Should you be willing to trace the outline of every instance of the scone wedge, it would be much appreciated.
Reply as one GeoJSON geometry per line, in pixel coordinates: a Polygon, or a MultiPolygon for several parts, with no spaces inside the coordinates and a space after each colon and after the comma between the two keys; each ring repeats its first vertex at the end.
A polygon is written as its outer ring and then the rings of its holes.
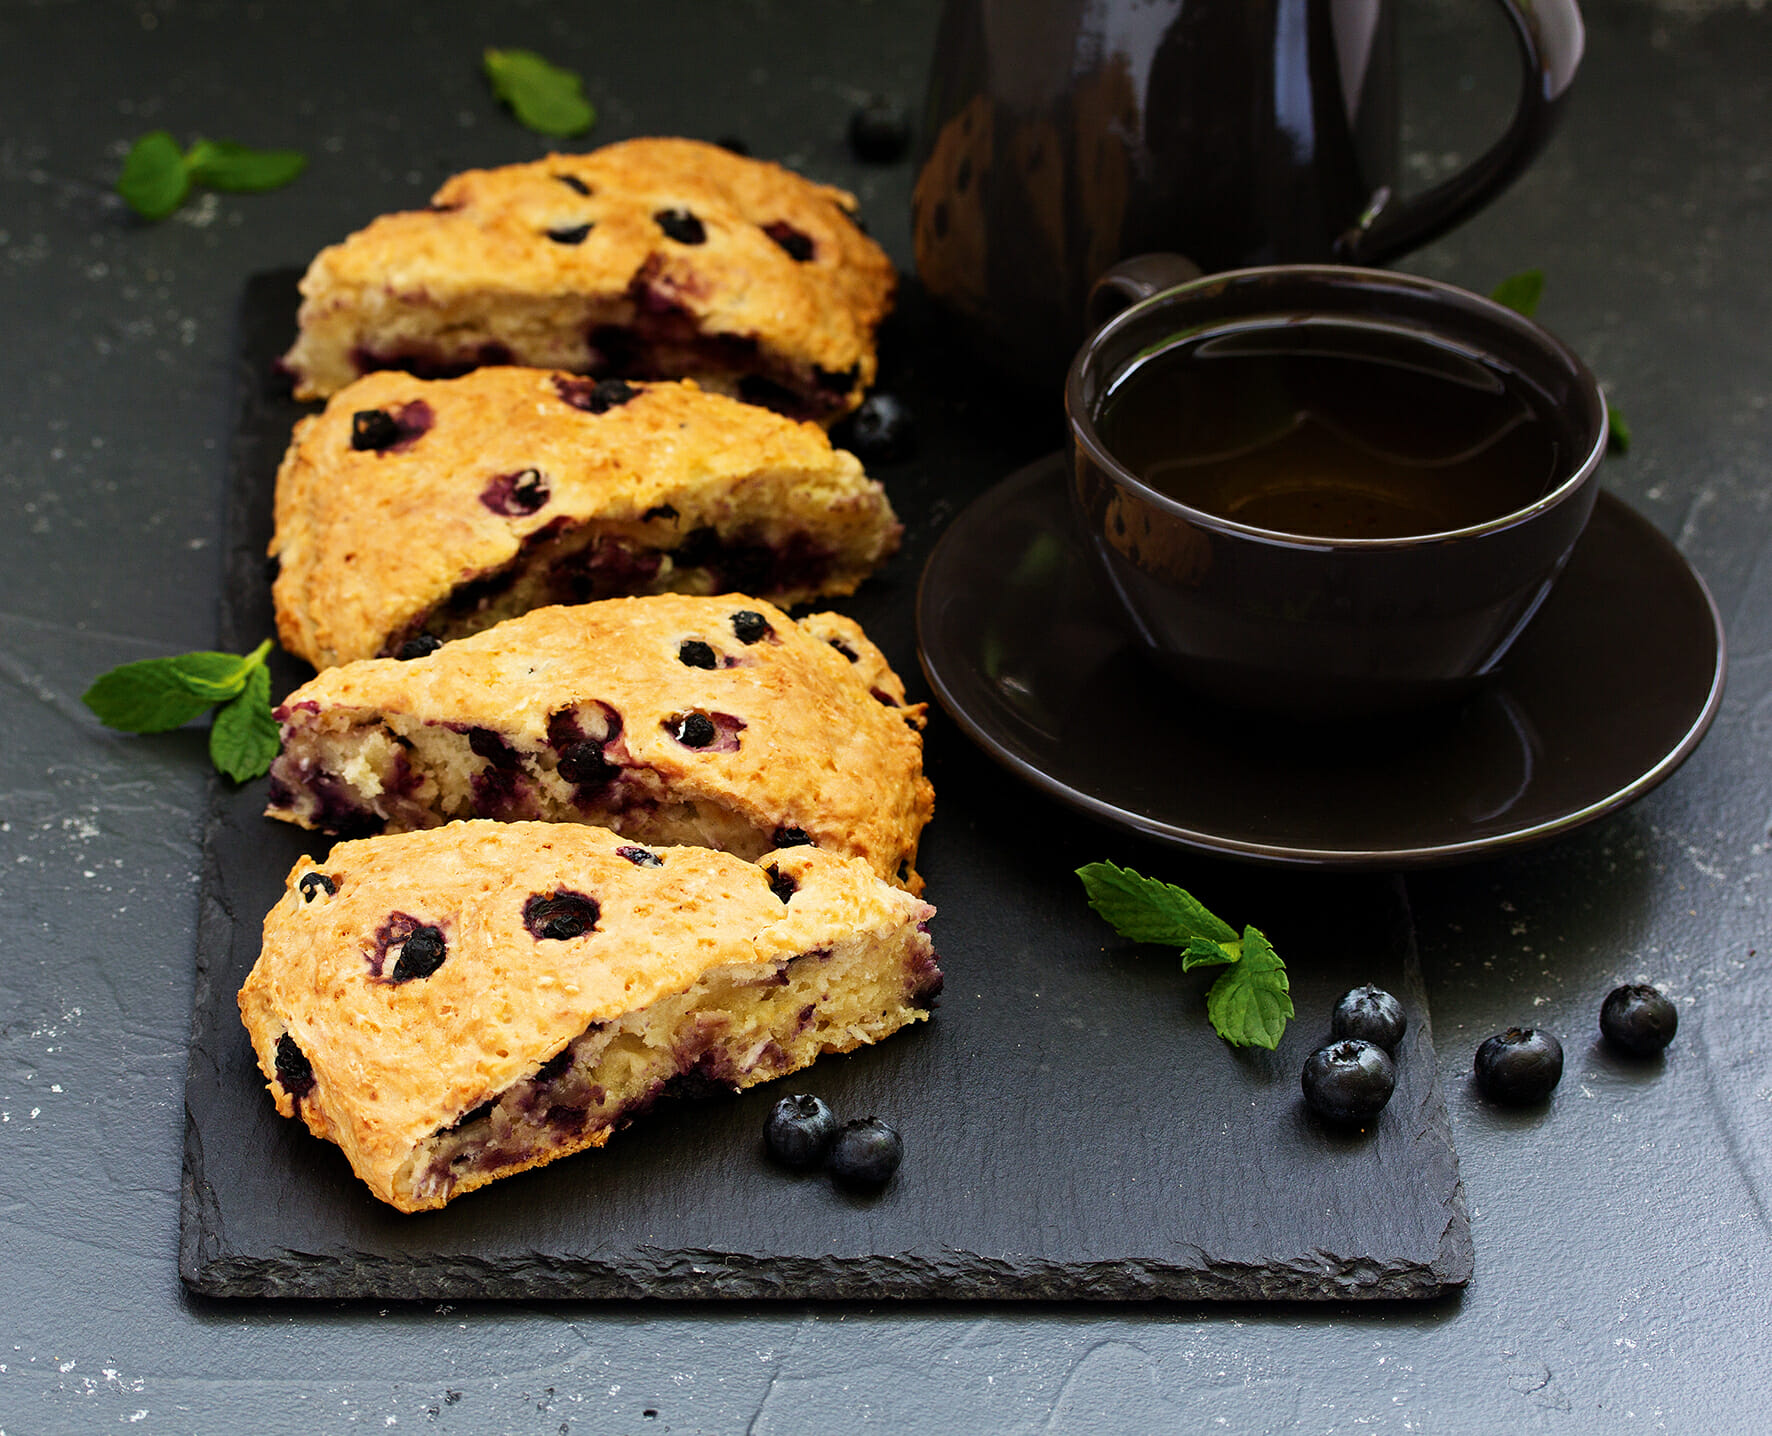
{"type": "Polygon", "coordinates": [[[518,364],[621,377],[684,377],[789,414],[828,423],[856,406],[875,376],[875,331],[890,304],[897,278],[887,256],[853,221],[854,197],[779,167],[693,140],[644,137],[593,151],[455,175],[438,190],[429,209],[385,215],[315,258],[301,284],[300,335],[284,359],[300,398],[326,397],[369,370],[394,367],[435,378],[490,364],[518,364]]]}
{"type": "Polygon", "coordinates": [[[523,368],[491,368],[453,380],[427,381],[391,371],[369,375],[335,395],[322,413],[300,420],[278,472],[271,553],[279,567],[273,589],[280,642],[318,668],[399,652],[407,644],[460,637],[539,606],[662,591],[753,593],[784,605],[849,593],[898,547],[901,529],[882,488],[850,453],[833,448],[823,430],[682,382],[632,383],[523,368]]]}
{"type": "Polygon", "coordinates": [[[750,859],[798,843],[861,858],[881,877],[919,892],[916,847],[933,807],[933,790],[922,770],[923,705],[906,704],[903,684],[856,622],[827,612],[796,622],[761,599],[659,595],[539,609],[411,660],[375,659],[329,668],[291,694],[277,710],[283,749],[270,770],[268,815],[347,837],[419,829],[470,817],[598,824],[643,842],[709,846],[750,859]]]}
{"type": "Polygon", "coordinates": [[[597,828],[471,821],[426,831],[336,844],[323,862],[302,858],[265,922],[262,953],[238,995],[242,1017],[277,1109],[338,1146],[376,1197],[407,1213],[434,1208],[491,1181],[603,1143],[663,1096],[741,1089],[881,1038],[924,1016],[942,981],[926,926],[932,907],[875,877],[862,862],[802,847],[771,854],[757,864],[705,849],[644,847],[597,828]]]}

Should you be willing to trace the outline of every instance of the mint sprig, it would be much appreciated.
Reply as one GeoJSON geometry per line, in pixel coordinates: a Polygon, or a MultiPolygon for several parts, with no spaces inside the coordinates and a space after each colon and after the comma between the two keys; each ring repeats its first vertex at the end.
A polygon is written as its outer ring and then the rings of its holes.
{"type": "Polygon", "coordinates": [[[1260,930],[1246,925],[1241,936],[1182,888],[1106,862],[1088,864],[1076,871],[1088,894],[1089,903],[1118,933],[1135,941],[1180,947],[1184,971],[1204,966],[1226,967],[1207,994],[1207,1016],[1220,1037],[1234,1045],[1276,1048],[1294,1011],[1284,964],[1260,930]]]}
{"type": "Polygon", "coordinates": [[[496,97],[509,107],[522,126],[542,134],[561,138],[581,135],[595,124],[596,112],[583,95],[581,78],[574,72],[555,66],[529,50],[488,48],[484,53],[483,69],[496,97]]]}
{"type": "Polygon", "coordinates": [[[264,662],[272,644],[267,640],[246,656],[204,650],[121,665],[98,677],[81,699],[104,725],[130,733],[155,733],[180,727],[220,704],[210,732],[209,751],[216,768],[235,782],[244,782],[265,772],[279,750],[279,729],[270,706],[270,676],[264,662]]]}
{"type": "MultiPolygon", "coordinates": [[[[1496,285],[1488,297],[1528,318],[1534,317],[1544,288],[1545,278],[1542,270],[1532,269],[1509,276],[1496,285]]],[[[1631,442],[1631,428],[1622,413],[1608,396],[1607,401],[1608,423],[1607,452],[1622,455],[1628,452],[1631,442]]]]}
{"type": "Polygon", "coordinates": [[[117,192],[134,211],[148,219],[159,220],[171,214],[183,203],[194,183],[234,193],[275,189],[294,180],[305,168],[308,160],[303,152],[287,149],[257,150],[231,142],[199,139],[183,152],[169,131],[157,130],[140,137],[130,148],[116,186],[117,192]]]}

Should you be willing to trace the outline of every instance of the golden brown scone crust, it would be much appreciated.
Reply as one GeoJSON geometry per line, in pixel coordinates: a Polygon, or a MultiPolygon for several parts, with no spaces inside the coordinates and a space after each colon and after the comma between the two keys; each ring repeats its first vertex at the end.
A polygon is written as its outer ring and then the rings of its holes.
{"type": "MultiPolygon", "coordinates": [[[[815,597],[847,594],[898,545],[900,527],[883,490],[850,453],[832,448],[823,430],[682,382],[633,383],[634,397],[590,412],[590,381],[553,371],[497,367],[452,380],[426,381],[393,370],[370,374],[335,395],[322,413],[299,421],[278,473],[271,552],[280,562],[273,592],[282,646],[321,668],[385,653],[459,586],[521,562],[523,547],[590,524],[625,552],[653,556],[705,527],[783,550],[808,542],[830,558],[818,582],[804,561],[785,573],[790,585],[770,595],[786,606],[815,597]],[[382,448],[353,448],[353,415],[372,411],[409,418],[410,434],[382,448]],[[511,483],[532,471],[547,497],[530,511],[510,500],[511,483]]],[[[646,586],[679,587],[686,577],[667,562],[650,578],[643,564],[632,571],[646,586]]]]}
{"type": "MultiPolygon", "coordinates": [[[[772,891],[766,869],[705,848],[659,848],[659,865],[640,866],[618,854],[628,841],[601,829],[556,824],[465,822],[427,831],[336,844],[320,865],[304,856],[288,876],[285,893],[266,918],[262,952],[238,996],[240,1011],[277,1110],[342,1148],[357,1173],[383,1200],[411,1211],[410,1194],[395,1191],[396,1175],[416,1145],[526,1075],[589,1027],[687,989],[716,969],[764,965],[833,946],[839,939],[925,921],[934,909],[879,880],[859,861],[803,848],[770,856],[769,868],[792,875],[799,888],[786,903],[772,891]],[[440,929],[447,948],[441,965],[421,980],[389,981],[385,927],[395,913],[440,929]],[[589,895],[600,908],[594,931],[570,941],[539,941],[524,925],[527,898],[561,891],[589,895]],[[298,1103],[277,1079],[277,1043],[288,1033],[313,1070],[313,1088],[298,1103]],[[322,872],[337,890],[302,893],[301,879],[322,872]]],[[[602,1145],[607,1129],[590,1134],[576,1146],[602,1145]]],[[[577,1148],[547,1151],[527,1166],[577,1148]]]]}
{"type": "MultiPolygon", "coordinates": [[[[372,352],[418,333],[402,320],[401,311],[438,310],[458,338],[504,345],[508,362],[589,372],[624,372],[586,345],[590,328],[661,314],[737,351],[751,345],[804,374],[853,375],[853,382],[825,384],[835,395],[827,421],[857,404],[875,374],[874,332],[890,305],[897,278],[883,251],[853,222],[854,197],[767,162],[737,156],[717,146],[684,139],[643,137],[591,151],[452,176],[437,192],[430,210],[388,214],[316,257],[302,282],[301,334],[285,358],[301,398],[326,397],[362,372],[356,347],[372,352]],[[706,234],[698,244],[669,237],[656,216],[677,210],[693,215],[706,234]],[[768,228],[810,243],[808,258],[798,260],[768,228]],[[592,228],[576,243],[549,239],[587,224],[592,228]]],[[[710,378],[692,367],[649,372],[710,378]]]]}
{"type": "Polygon", "coordinates": [[[914,860],[920,834],[933,812],[933,788],[921,770],[924,705],[905,705],[903,684],[854,621],[823,613],[797,623],[765,601],[741,595],[702,597],[672,594],[539,609],[414,660],[372,659],[328,669],[289,695],[278,710],[287,752],[273,767],[271,816],[303,820],[277,801],[293,725],[340,716],[409,715],[426,723],[493,730],[530,762],[552,765],[557,751],[548,742],[551,715],[596,703],[618,714],[620,731],[607,750],[612,760],[644,772],[674,802],[706,802],[737,814],[763,833],[797,826],[820,848],[863,858],[881,878],[921,891],[914,860]],[[743,724],[729,741],[698,749],[683,745],[671,731],[682,715],[700,712],[743,724]],[[740,610],[763,614],[770,632],[750,644],[737,637],[732,616],[740,610]],[[717,667],[689,667],[679,656],[686,639],[711,647],[717,667]]]}

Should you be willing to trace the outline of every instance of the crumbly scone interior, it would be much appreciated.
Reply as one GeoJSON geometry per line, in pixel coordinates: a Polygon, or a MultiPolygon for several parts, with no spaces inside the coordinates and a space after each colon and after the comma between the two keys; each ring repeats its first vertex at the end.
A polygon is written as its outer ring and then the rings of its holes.
{"type": "Polygon", "coordinates": [[[594,1025],[528,1076],[419,1144],[394,1177],[394,1200],[404,1211],[429,1209],[504,1175],[606,1142],[611,1132],[642,1114],[663,1095],[697,1096],[713,1090],[737,1090],[799,1070],[826,1052],[843,1052],[881,1039],[925,1015],[935,987],[933,949],[925,933],[911,926],[884,934],[866,934],[778,963],[729,967],[709,973],[691,988],[609,1022],[594,1025]]]}

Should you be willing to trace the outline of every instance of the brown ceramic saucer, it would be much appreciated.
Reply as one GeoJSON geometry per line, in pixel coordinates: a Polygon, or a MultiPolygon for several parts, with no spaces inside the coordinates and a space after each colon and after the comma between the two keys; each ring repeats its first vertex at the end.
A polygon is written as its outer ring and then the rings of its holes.
{"type": "Polygon", "coordinates": [[[1562,579],[1488,687],[1461,703],[1420,714],[1311,728],[1220,709],[1172,685],[1137,652],[1116,606],[1095,588],[1094,570],[1072,526],[1062,453],[1016,472],[970,505],[948,527],[924,569],[917,612],[920,658],[940,704],[979,745],[1027,783],[1093,817],[1177,846],[1266,863],[1383,870],[1452,862],[1558,836],[1633,802],[1669,775],[1697,746],[1720,705],[1725,667],[1722,625],[1707,588],[1670,541],[1624,502],[1604,493],[1562,579]]]}

